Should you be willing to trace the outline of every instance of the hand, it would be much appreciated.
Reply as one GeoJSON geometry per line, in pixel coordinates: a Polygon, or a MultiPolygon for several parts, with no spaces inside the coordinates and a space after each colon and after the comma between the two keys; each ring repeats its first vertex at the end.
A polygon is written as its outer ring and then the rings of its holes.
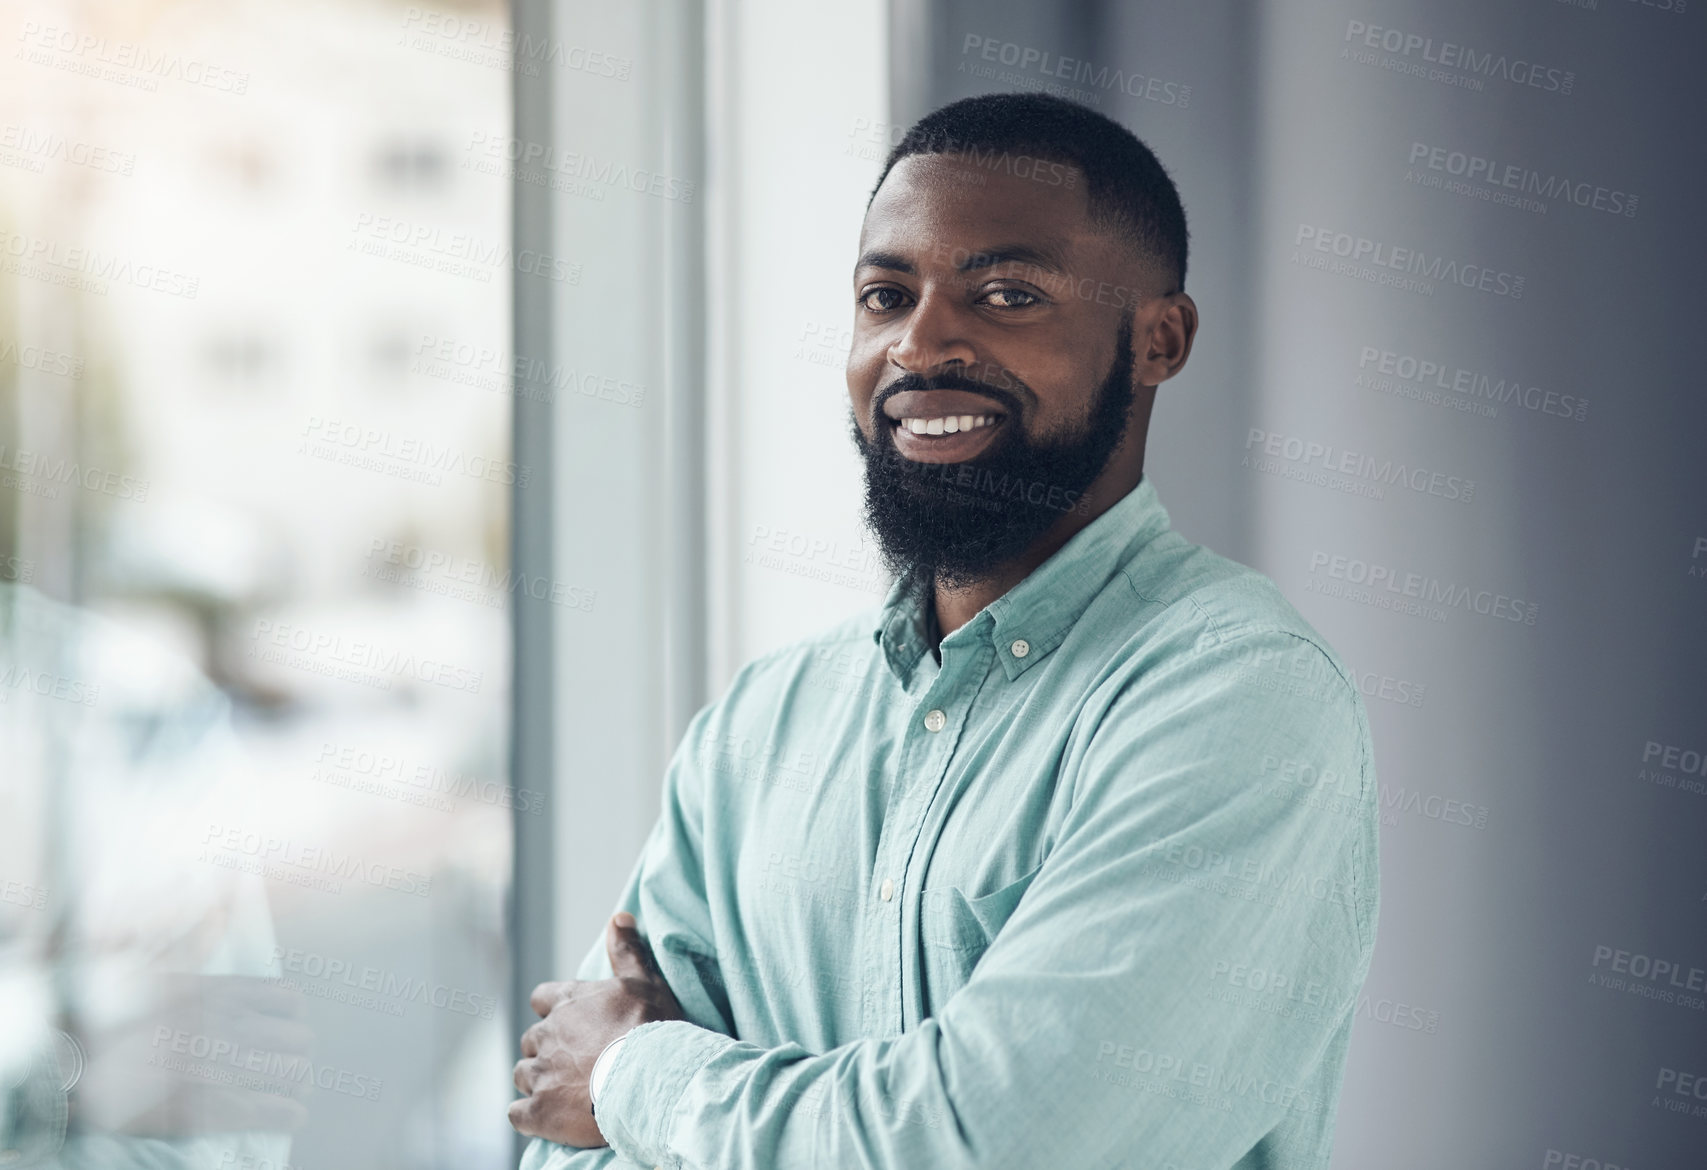
{"type": "Polygon", "coordinates": [[[686,1018],[629,913],[618,912],[607,927],[607,950],[615,977],[605,980],[540,983],[531,996],[531,1007],[543,1019],[526,1030],[521,1039],[522,1058],[514,1067],[514,1085],[524,1096],[510,1105],[508,1114],[511,1125],[524,1136],[539,1137],[567,1146],[590,1148],[608,1145],[592,1116],[588,1082],[595,1061],[606,1045],[641,1023],[686,1018]]]}

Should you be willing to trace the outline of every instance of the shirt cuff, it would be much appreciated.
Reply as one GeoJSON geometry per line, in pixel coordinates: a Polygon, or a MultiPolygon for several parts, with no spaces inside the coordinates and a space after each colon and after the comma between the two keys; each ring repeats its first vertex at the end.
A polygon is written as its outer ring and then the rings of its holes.
{"type": "Polygon", "coordinates": [[[740,1043],[735,1039],[684,1020],[655,1021],[639,1025],[619,1039],[626,1042],[612,1050],[598,1096],[603,1105],[597,1115],[599,1128],[612,1150],[625,1159],[644,1166],[675,1166],[669,1144],[676,1108],[693,1077],[715,1057],[740,1043]]]}
{"type": "Polygon", "coordinates": [[[610,1063],[614,1055],[618,1051],[633,1029],[608,1043],[601,1051],[589,1075],[588,1093],[592,1108],[596,1112],[597,1099],[609,1070],[610,1063]]]}

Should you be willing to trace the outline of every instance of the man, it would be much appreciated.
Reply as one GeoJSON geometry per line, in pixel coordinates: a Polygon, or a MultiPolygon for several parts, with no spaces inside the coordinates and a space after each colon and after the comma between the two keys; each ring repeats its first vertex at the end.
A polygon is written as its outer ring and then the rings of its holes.
{"type": "Polygon", "coordinates": [[[1139,140],[1099,114],[1055,98],[1007,95],[961,100],[921,120],[895,149],[868,206],[854,278],[855,329],[847,371],[854,439],[864,459],[868,520],[898,580],[879,610],[747,664],[722,698],[696,714],[664,777],[663,811],[606,933],[572,982],[543,984],[532,999],[543,1019],[524,1034],[511,1122],[534,1141],[523,1168],[629,1166],[750,1168],[1325,1167],[1357,993],[1369,967],[1377,908],[1376,805],[1367,716],[1341,662],[1267,578],[1177,536],[1141,466],[1155,389],[1187,362],[1198,312],[1183,288],[1188,240],[1177,192],[1139,140]]]}

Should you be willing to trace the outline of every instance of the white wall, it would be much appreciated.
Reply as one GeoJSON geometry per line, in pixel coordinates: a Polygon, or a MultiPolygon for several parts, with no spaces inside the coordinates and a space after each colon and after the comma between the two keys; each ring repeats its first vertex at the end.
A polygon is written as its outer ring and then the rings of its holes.
{"type": "Polygon", "coordinates": [[[846,433],[847,394],[843,369],[852,317],[851,274],[865,202],[887,148],[886,5],[877,0],[831,5],[798,5],[776,0],[723,0],[711,7],[709,84],[713,94],[709,173],[711,362],[710,434],[711,692],[718,695],[738,666],[759,654],[829,625],[880,600],[888,582],[861,525],[862,480],[857,453],[846,433]]]}
{"type": "Polygon", "coordinates": [[[670,689],[697,633],[669,602],[697,552],[682,535],[680,477],[694,475],[670,444],[701,373],[680,363],[681,330],[693,328],[692,217],[703,208],[709,257],[703,311],[707,326],[705,539],[710,647],[701,694],[713,699],[747,659],[878,601],[886,585],[862,539],[858,457],[845,433],[844,344],[852,316],[849,283],[863,206],[889,138],[884,126],[886,6],[876,1],[798,9],[774,0],[722,0],[706,12],[707,158],[703,176],[682,160],[690,127],[680,99],[690,78],[669,63],[684,41],[683,12],[670,2],[618,7],[566,2],[557,12],[561,40],[633,62],[626,82],[575,70],[557,75],[555,147],[696,183],[693,201],[614,189],[592,200],[570,188],[553,196],[554,250],[582,267],[582,282],[559,291],[553,318],[554,364],[647,388],[638,406],[560,392],[554,438],[556,574],[597,594],[594,614],[560,614],[556,636],[555,964],[568,975],[600,930],[657,815],[661,778],[686,722],[670,689]],[[757,564],[745,560],[755,534],[788,534],[803,551],[757,564]],[[813,579],[812,572],[838,573],[853,586],[813,579]]]}

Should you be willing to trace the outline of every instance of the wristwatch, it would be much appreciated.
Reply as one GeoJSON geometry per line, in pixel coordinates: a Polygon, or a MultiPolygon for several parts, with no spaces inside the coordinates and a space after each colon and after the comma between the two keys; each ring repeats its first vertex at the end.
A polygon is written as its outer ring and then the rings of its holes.
{"type": "Polygon", "coordinates": [[[624,1042],[628,1039],[629,1033],[624,1034],[607,1044],[598,1057],[589,1076],[589,1093],[591,1112],[596,1113],[596,1100],[605,1079],[608,1075],[611,1063],[624,1042]]]}

